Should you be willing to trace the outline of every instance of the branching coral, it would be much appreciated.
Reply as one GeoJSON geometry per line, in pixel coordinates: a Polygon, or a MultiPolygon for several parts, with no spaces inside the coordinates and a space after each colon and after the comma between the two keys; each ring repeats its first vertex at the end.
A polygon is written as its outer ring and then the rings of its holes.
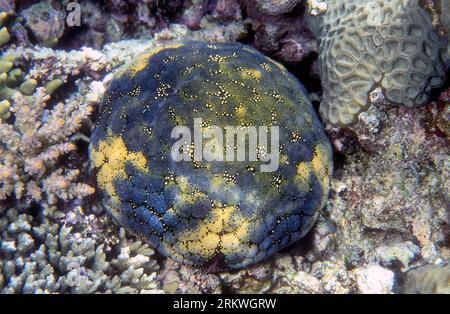
{"type": "Polygon", "coordinates": [[[15,93],[12,97],[12,102],[10,110],[14,113],[14,125],[2,120],[0,124],[0,172],[0,200],[4,200],[13,193],[18,200],[22,199],[27,196],[36,201],[42,201],[45,195],[49,204],[54,204],[58,198],[65,200],[88,195],[94,192],[93,188],[81,183],[74,183],[80,170],[66,170],[62,168],[55,170],[55,166],[60,158],[66,154],[75,150],[77,146],[68,138],[77,131],[83,121],[87,119],[92,111],[92,106],[74,102],[67,104],[59,103],[51,110],[46,110],[47,102],[50,98],[43,88],[39,88],[34,95],[29,98],[19,93],[15,93]]]}
{"type": "MultiPolygon", "coordinates": [[[[73,204],[79,204],[79,199],[93,192],[93,188],[76,180],[81,170],[75,169],[67,169],[59,164],[60,157],[72,153],[76,148],[73,135],[90,115],[92,107],[89,103],[97,98],[91,88],[84,97],[73,96],[49,108],[49,98],[44,88],[38,88],[34,95],[29,97],[17,92],[11,97],[11,111],[14,118],[0,123],[0,201],[13,194],[19,201],[17,208],[9,208],[6,201],[0,208],[0,293],[45,293],[60,292],[81,293],[104,292],[110,293],[159,292],[155,278],[158,266],[152,256],[154,251],[139,241],[126,240],[123,232],[118,236],[111,227],[112,223],[106,216],[101,219],[94,219],[93,215],[86,216],[80,206],[69,206],[63,209],[55,204],[58,199],[66,200],[73,199],[73,204]],[[29,200],[37,200],[41,208],[37,213],[31,215],[30,206],[20,206],[21,202],[29,205],[29,200]]],[[[92,88],[99,88],[95,83],[92,88]]]]}
{"type": "MultiPolygon", "coordinates": [[[[34,75],[32,71],[27,74],[21,69],[20,61],[15,59],[20,59],[17,54],[7,54],[0,58],[0,119],[7,119],[9,116],[9,112],[10,102],[5,100],[9,100],[17,91],[24,95],[30,96],[34,93],[38,85],[38,80],[40,80],[42,76],[42,68],[39,69],[39,65],[37,66],[39,75],[34,75]]],[[[48,80],[45,77],[46,82],[45,87],[47,94],[51,95],[54,92],[62,85],[63,81],[59,78],[48,80]]]]}
{"type": "Polygon", "coordinates": [[[0,235],[2,239],[0,246],[0,293],[91,293],[95,292],[112,293],[160,293],[156,279],[156,271],[160,268],[153,257],[154,251],[140,241],[127,240],[122,231],[120,234],[112,233],[105,228],[112,223],[109,219],[98,220],[84,215],[77,207],[64,218],[59,217],[55,212],[46,215],[42,212],[36,217],[14,209],[6,209],[0,208],[0,235]]]}

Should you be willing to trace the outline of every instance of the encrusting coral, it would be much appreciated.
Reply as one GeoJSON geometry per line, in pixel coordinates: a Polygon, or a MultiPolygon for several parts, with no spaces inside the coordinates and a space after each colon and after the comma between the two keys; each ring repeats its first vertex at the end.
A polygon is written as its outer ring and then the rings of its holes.
{"type": "Polygon", "coordinates": [[[319,68],[324,89],[323,99],[320,108],[321,116],[333,125],[348,126],[357,121],[359,114],[370,106],[369,96],[374,90],[381,87],[384,95],[389,102],[413,107],[426,104],[431,89],[440,86],[445,80],[445,73],[447,66],[444,62],[444,55],[446,47],[445,39],[440,37],[433,25],[430,13],[420,5],[418,0],[394,0],[390,1],[378,0],[337,0],[328,2],[327,11],[322,16],[310,18],[310,22],[320,42],[319,68]]]}

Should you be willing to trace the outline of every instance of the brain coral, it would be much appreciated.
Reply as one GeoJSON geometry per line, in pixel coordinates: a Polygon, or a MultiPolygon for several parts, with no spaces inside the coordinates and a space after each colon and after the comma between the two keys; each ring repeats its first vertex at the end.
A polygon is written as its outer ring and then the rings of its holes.
{"type": "Polygon", "coordinates": [[[359,113],[369,106],[369,95],[376,87],[381,87],[385,96],[391,103],[412,106],[426,104],[430,90],[441,85],[445,79],[446,66],[443,61],[445,43],[433,27],[431,15],[419,5],[418,0],[334,0],[328,2],[328,10],[322,18],[320,30],[320,72],[324,89],[323,101],[320,110],[321,115],[333,125],[347,126],[354,123],[359,113]]]}
{"type": "Polygon", "coordinates": [[[450,2],[445,0],[438,0],[437,3],[437,8],[440,16],[440,20],[448,36],[450,36],[450,2]]]}
{"type": "MultiPolygon", "coordinates": [[[[309,231],[326,200],[332,167],[330,144],[303,87],[285,68],[251,48],[240,44],[211,44],[200,42],[184,42],[145,53],[119,72],[108,87],[97,124],[91,138],[90,156],[106,206],[117,220],[133,233],[145,237],[163,254],[183,263],[191,265],[224,268],[238,268],[261,261],[301,238],[309,231]],[[202,131],[211,127],[239,126],[243,131],[252,126],[279,126],[279,168],[271,172],[261,172],[262,158],[252,161],[221,162],[217,161],[175,161],[171,156],[171,148],[177,140],[170,137],[175,126],[186,126],[193,130],[195,118],[202,118],[202,131]]],[[[205,149],[209,142],[204,140],[203,145],[189,140],[184,148],[189,155],[199,147],[205,149]]],[[[228,148],[237,149],[227,141],[228,148]]],[[[258,150],[262,148],[258,141],[258,150]]]]}
{"type": "Polygon", "coordinates": [[[450,1],[446,0],[441,0],[437,2],[438,5],[439,19],[444,30],[447,36],[447,62],[450,63],[450,1]]]}

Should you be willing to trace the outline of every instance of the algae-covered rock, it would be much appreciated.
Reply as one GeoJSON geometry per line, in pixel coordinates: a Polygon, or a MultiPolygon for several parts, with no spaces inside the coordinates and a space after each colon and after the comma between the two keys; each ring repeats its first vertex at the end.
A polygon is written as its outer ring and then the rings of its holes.
{"type": "Polygon", "coordinates": [[[53,46],[57,44],[60,37],[64,34],[65,26],[65,21],[63,13],[53,8],[49,1],[41,1],[22,11],[21,15],[25,18],[26,25],[39,43],[45,46],[53,46]]]}

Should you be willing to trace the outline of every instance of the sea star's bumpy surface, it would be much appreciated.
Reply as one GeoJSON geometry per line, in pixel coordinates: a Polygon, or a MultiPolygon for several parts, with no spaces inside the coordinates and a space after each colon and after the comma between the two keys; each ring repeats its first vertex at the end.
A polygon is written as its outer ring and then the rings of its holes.
{"type": "Polygon", "coordinates": [[[148,239],[161,253],[183,263],[200,266],[211,263],[227,268],[238,268],[261,261],[301,238],[308,232],[327,199],[332,165],[330,144],[302,86],[285,68],[251,48],[240,44],[210,44],[199,42],[189,42],[158,49],[141,56],[117,75],[106,92],[104,103],[91,139],[90,156],[97,175],[98,184],[104,195],[105,204],[120,223],[133,232],[148,239]],[[261,162],[219,162],[189,161],[175,162],[169,153],[175,140],[170,137],[174,126],[188,126],[193,129],[194,118],[202,118],[205,128],[212,126],[280,126],[279,169],[273,172],[260,172],[261,162]]]}
{"type": "Polygon", "coordinates": [[[447,67],[444,63],[443,58],[445,47],[445,40],[439,36],[432,24],[431,15],[419,5],[418,0],[329,0],[327,12],[323,15],[318,36],[320,40],[320,71],[324,93],[320,111],[323,118],[334,125],[347,126],[355,122],[359,114],[369,107],[369,95],[374,89],[381,87],[385,96],[391,103],[412,106],[422,105],[427,102],[430,90],[441,85],[444,81],[447,67]]]}

